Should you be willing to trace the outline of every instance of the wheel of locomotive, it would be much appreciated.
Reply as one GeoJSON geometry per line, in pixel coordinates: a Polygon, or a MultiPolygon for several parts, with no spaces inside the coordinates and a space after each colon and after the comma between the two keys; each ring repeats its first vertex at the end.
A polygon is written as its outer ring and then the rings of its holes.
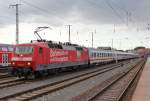
{"type": "Polygon", "coordinates": [[[59,69],[57,68],[53,69],[51,69],[51,73],[55,75],[59,74],[59,69]]]}
{"type": "Polygon", "coordinates": [[[30,80],[35,79],[37,79],[35,78],[41,77],[41,73],[37,71],[36,72],[32,72],[29,74],[24,76],[25,79],[32,79],[30,80]]]}
{"type": "Polygon", "coordinates": [[[77,71],[78,66],[73,66],[72,69],[73,71],[77,71]]]}

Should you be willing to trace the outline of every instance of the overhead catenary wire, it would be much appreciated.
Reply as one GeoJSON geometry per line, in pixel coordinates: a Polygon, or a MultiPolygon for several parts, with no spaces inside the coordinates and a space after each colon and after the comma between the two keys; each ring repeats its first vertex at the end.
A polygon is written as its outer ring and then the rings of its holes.
{"type": "MultiPolygon", "coordinates": [[[[119,18],[120,22],[125,23],[124,19],[123,18],[116,10],[107,0],[103,0],[108,7],[111,8],[111,9],[116,17],[119,18]]],[[[86,2],[88,2],[93,5],[94,5],[99,8],[103,8],[97,4],[99,3],[95,3],[95,2],[90,0],[86,0],[86,2]]]]}
{"type": "Polygon", "coordinates": [[[112,0],[110,0],[112,6],[115,7],[117,8],[115,9],[119,8],[118,12],[119,11],[121,11],[122,10],[126,17],[126,22],[127,20],[126,24],[127,22],[127,27],[128,25],[131,20],[131,12],[123,7],[124,6],[121,6],[117,4],[115,4],[117,3],[112,0]]]}
{"type": "MultiPolygon", "coordinates": [[[[31,3],[24,0],[21,0],[21,2],[26,4],[27,5],[40,11],[46,14],[49,14],[50,13],[50,11],[47,10],[36,5],[31,3]]],[[[63,17],[57,16],[54,14],[54,13],[55,12],[51,12],[52,13],[55,15],[52,15],[53,16],[54,16],[63,21],[65,20],[63,17]]]]}
{"type": "MultiPolygon", "coordinates": [[[[138,16],[133,13],[132,11],[123,6],[118,4],[112,0],[111,1],[113,5],[114,3],[115,7],[117,7],[123,11],[124,11],[127,17],[127,25],[129,23],[136,24],[137,27],[139,25],[139,22],[148,23],[146,22],[142,19],[140,15],[138,15],[138,16]],[[137,24],[138,24],[138,25],[137,26],[137,24]]],[[[141,27],[141,24],[140,25],[141,27]]],[[[145,27],[146,27],[146,26],[145,25],[145,27]]],[[[139,28],[137,28],[137,29],[138,29],[139,28]]]]}
{"type": "Polygon", "coordinates": [[[119,18],[121,22],[125,23],[124,19],[123,18],[116,10],[110,3],[108,0],[104,0],[107,5],[111,8],[115,15],[119,18]]]}
{"type": "MultiPolygon", "coordinates": [[[[133,14],[133,12],[124,7],[119,5],[120,4],[115,4],[117,3],[112,0],[109,1],[109,2],[106,0],[104,1],[107,2],[110,4],[111,1],[111,6],[114,7],[117,7],[125,13],[126,17],[126,18],[125,22],[128,27],[129,23],[132,24],[130,23],[135,24],[136,24],[136,27],[138,27],[139,23],[139,21],[144,22],[142,23],[146,23],[142,20],[141,19],[139,16],[135,16],[135,14],[133,14]],[[113,6],[113,5],[114,5],[115,6],[113,6]]],[[[140,29],[138,28],[137,28],[135,29],[140,29]]],[[[119,11],[119,10],[118,9],[118,11],[119,11]]],[[[118,12],[118,14],[119,14],[119,13],[118,12]]],[[[141,24],[140,25],[141,27],[141,24]]],[[[144,27],[144,26],[143,25],[143,27],[144,27]]],[[[145,27],[146,27],[146,26],[145,25],[145,27]]]]}

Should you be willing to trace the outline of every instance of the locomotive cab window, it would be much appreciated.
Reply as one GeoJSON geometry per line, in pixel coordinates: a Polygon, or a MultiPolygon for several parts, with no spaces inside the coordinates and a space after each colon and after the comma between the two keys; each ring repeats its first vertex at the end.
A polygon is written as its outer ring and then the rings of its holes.
{"type": "Polygon", "coordinates": [[[16,46],[15,51],[16,54],[31,54],[33,51],[33,47],[31,46],[16,46]]]}

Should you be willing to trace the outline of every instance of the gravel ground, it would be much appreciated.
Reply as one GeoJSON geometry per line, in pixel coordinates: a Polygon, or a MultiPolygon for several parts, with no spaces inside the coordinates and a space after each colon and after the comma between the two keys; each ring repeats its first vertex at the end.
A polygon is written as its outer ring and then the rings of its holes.
{"type": "Polygon", "coordinates": [[[129,67],[126,66],[124,66],[120,68],[117,68],[108,72],[101,74],[100,75],[89,79],[84,81],[68,87],[55,92],[51,93],[47,95],[45,95],[41,97],[34,100],[32,101],[67,101],[71,100],[71,98],[76,96],[85,92],[89,89],[95,87],[93,86],[98,85],[107,79],[108,79],[113,76],[117,74],[118,73],[120,73],[129,67]]]}
{"type": "MultiPolygon", "coordinates": [[[[94,70],[98,69],[96,68],[89,68],[91,69],[86,69],[83,71],[74,72],[65,74],[66,75],[62,74],[54,76],[51,76],[53,77],[48,79],[42,80],[41,80],[34,82],[27,82],[24,84],[18,85],[11,87],[0,89],[0,98],[4,97],[8,95],[12,95],[12,94],[20,92],[25,91],[32,88],[36,88],[43,85],[48,84],[62,80],[66,79],[67,78],[73,77],[77,75],[80,75],[81,73],[85,74],[84,73],[94,70]]],[[[98,67],[100,68],[104,68],[106,66],[100,66],[102,67],[98,67]]]]}
{"type": "MultiPolygon", "coordinates": [[[[52,76],[52,78],[47,79],[34,82],[30,83],[32,82],[28,82],[24,84],[19,85],[12,87],[11,87],[0,89],[0,98],[1,98],[8,95],[12,95],[12,94],[28,90],[29,89],[36,88],[43,85],[48,84],[62,80],[66,79],[67,78],[73,77],[82,73],[88,72],[92,70],[96,70],[98,68],[91,68],[93,69],[89,69],[84,71],[69,73],[69,74],[67,73],[66,75],[62,74],[56,76],[52,76]]],[[[103,79],[107,78],[110,74],[109,72],[108,74],[102,77],[102,79],[103,79]]],[[[93,82],[89,81],[91,82],[86,82],[88,83],[87,85],[89,84],[94,85],[92,84],[96,82],[91,81],[93,82]]],[[[78,89],[79,91],[82,90],[84,90],[84,88],[82,89],[83,85],[82,86],[82,87],[78,89]]],[[[99,68],[103,68],[102,66],[99,68]]],[[[76,87],[73,89],[77,89],[76,87]]],[[[66,93],[66,94],[70,95],[67,93],[66,93]]],[[[124,69],[123,67],[122,69],[124,69]]],[[[99,79],[98,77],[97,79],[99,79]]],[[[85,87],[87,87],[86,85],[85,87]]],[[[75,91],[74,93],[76,93],[75,91]]]]}

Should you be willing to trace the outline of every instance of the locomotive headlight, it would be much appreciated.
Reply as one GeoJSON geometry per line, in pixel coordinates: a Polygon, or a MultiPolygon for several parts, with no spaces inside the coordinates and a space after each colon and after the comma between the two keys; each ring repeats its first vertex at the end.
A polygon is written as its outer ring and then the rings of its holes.
{"type": "Polygon", "coordinates": [[[29,66],[32,64],[29,62],[26,64],[29,66]]]}
{"type": "Polygon", "coordinates": [[[15,65],[15,62],[12,62],[12,65],[15,65]]]}

